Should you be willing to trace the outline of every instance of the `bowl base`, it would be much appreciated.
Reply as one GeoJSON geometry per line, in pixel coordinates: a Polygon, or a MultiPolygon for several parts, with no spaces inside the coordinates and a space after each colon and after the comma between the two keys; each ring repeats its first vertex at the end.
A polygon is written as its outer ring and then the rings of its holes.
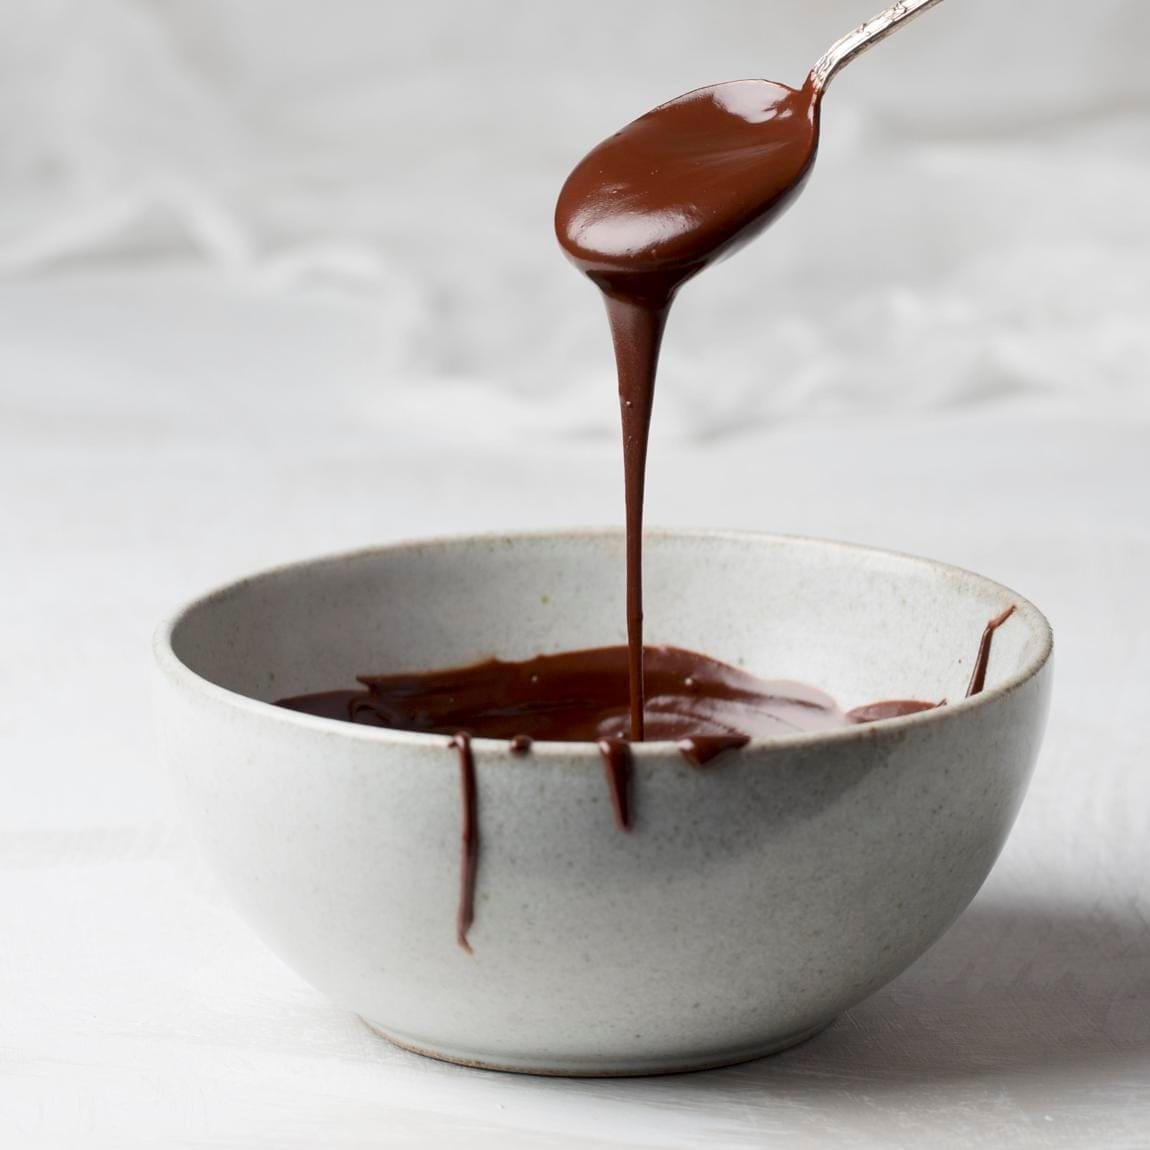
{"type": "Polygon", "coordinates": [[[543,1063],[532,1058],[492,1060],[480,1053],[428,1046],[425,1042],[415,1041],[387,1029],[361,1016],[362,1020],[373,1032],[403,1050],[440,1061],[482,1070],[538,1076],[579,1078],[656,1076],[706,1071],[739,1064],[780,1053],[807,1041],[832,1025],[834,1018],[808,1029],[752,1046],[716,1051],[710,1054],[647,1060],[639,1058],[575,1058],[543,1063]]]}

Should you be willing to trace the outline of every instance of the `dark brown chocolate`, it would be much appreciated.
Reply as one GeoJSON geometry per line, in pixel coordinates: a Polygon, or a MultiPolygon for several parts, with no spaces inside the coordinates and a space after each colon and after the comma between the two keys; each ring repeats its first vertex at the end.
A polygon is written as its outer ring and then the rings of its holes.
{"type": "Polygon", "coordinates": [[[997,631],[1016,612],[1016,606],[1012,605],[986,625],[981,640],[967,692],[967,698],[980,694],[984,690],[994,636],[997,631]]]}
{"type": "Polygon", "coordinates": [[[715,764],[720,757],[729,752],[741,749],[751,740],[746,735],[695,735],[678,741],[678,749],[685,759],[693,766],[701,769],[715,764]]]}
{"type": "Polygon", "coordinates": [[[854,724],[868,724],[893,718],[911,715],[935,709],[946,704],[944,702],[926,702],[915,700],[887,700],[873,703],[857,707],[847,712],[847,719],[854,724]]]}
{"type": "Polygon", "coordinates": [[[470,736],[466,733],[459,733],[451,739],[451,745],[458,752],[462,811],[460,895],[457,916],[457,939],[459,946],[468,953],[473,953],[467,936],[474,920],[474,906],[479,854],[478,804],[476,771],[470,736]]]}
{"type": "Polygon", "coordinates": [[[629,831],[632,825],[631,800],[633,761],[631,746],[624,738],[602,738],[598,742],[608,786],[616,828],[623,831],[629,831]]]}
{"type": "Polygon", "coordinates": [[[562,189],[556,209],[556,233],[566,254],[604,293],[616,359],[623,434],[627,546],[627,618],[629,650],[630,739],[645,739],[642,561],[642,530],[646,463],[658,359],[669,310],[679,288],[701,270],[753,239],[791,203],[807,178],[818,148],[819,94],[810,80],[801,91],[763,80],[745,80],[700,89],[654,109],[600,144],[575,168],[562,189]]]}
{"type": "MultiPolygon", "coordinates": [[[[529,749],[531,741],[590,742],[625,739],[629,729],[629,649],[621,646],[545,655],[521,662],[493,660],[462,667],[359,678],[364,688],[284,699],[281,706],[323,716],[394,729],[451,735],[465,729],[471,737],[513,740],[517,749],[529,749]]],[[[647,691],[645,725],[652,739],[680,742],[694,739],[692,755],[704,761],[748,738],[833,729],[847,724],[846,717],[830,695],[798,683],[768,681],[704,655],[673,647],[648,647],[645,652],[647,691]]]]}

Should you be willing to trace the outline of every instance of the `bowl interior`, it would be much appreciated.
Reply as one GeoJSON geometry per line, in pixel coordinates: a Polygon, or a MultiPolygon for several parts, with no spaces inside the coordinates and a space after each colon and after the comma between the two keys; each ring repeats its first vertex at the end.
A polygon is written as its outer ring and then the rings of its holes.
{"type": "MultiPolygon", "coordinates": [[[[623,539],[619,533],[466,538],[395,546],[277,569],[223,589],[182,612],[171,629],[171,649],[188,669],[217,685],[261,701],[353,685],[356,675],[459,665],[494,656],[513,659],[574,648],[625,642],[623,539]]],[[[996,636],[987,687],[1023,676],[1043,661],[1050,630],[1038,610],[1003,587],[967,572],[923,560],[833,543],[781,537],[686,533],[650,535],[647,542],[645,581],[647,642],[690,647],[768,678],[796,679],[824,688],[847,707],[882,698],[962,699],[985,622],[1013,602],[1019,612],[996,636]]]]}

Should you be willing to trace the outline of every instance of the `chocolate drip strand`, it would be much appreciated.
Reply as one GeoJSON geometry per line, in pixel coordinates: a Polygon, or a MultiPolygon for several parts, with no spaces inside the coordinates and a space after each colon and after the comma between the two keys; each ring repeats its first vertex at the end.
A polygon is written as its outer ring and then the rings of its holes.
{"type": "Polygon", "coordinates": [[[468,934],[474,920],[474,907],[479,855],[479,843],[476,770],[470,736],[463,731],[452,738],[450,745],[458,752],[462,809],[460,892],[457,919],[457,944],[469,954],[473,953],[468,934]]]}
{"type": "Polygon", "coordinates": [[[1016,606],[1012,605],[987,624],[982,636],[975,664],[966,694],[967,699],[983,691],[992,651],[994,636],[998,629],[1012,617],[1016,610],[1016,606]]]}
{"type": "Polygon", "coordinates": [[[746,735],[722,735],[714,736],[696,735],[680,740],[677,745],[680,752],[691,765],[699,769],[711,766],[722,756],[728,752],[741,749],[751,740],[746,735]]]}
{"type": "Polygon", "coordinates": [[[632,825],[631,796],[633,769],[633,758],[630,744],[623,739],[607,738],[599,741],[598,745],[602,758],[610,794],[616,827],[622,831],[629,831],[632,825]]]}

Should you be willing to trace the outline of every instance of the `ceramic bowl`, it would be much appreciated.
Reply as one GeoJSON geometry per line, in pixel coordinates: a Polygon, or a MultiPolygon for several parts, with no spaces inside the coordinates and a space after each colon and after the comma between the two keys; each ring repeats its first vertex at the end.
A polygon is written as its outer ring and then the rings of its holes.
{"type": "Polygon", "coordinates": [[[805,539],[715,532],[650,534],[646,554],[647,641],[694,648],[767,677],[799,679],[826,689],[846,708],[884,698],[951,699],[951,705],[927,713],[825,733],[759,740],[707,770],[693,769],[669,743],[636,748],[633,829],[616,830],[599,753],[593,744],[537,744],[528,757],[512,757],[505,742],[477,740],[479,863],[470,955],[455,940],[461,861],[460,762],[444,737],[387,731],[304,715],[272,706],[273,699],[354,684],[356,674],[430,668],[624,642],[623,537],[597,532],[447,539],[401,544],[283,567],[228,586],[185,607],[157,633],[159,732],[196,833],[245,917],[271,948],[314,986],[402,1046],[464,1064],[556,1075],[626,1075],[699,1069],[755,1058],[807,1038],[902,971],[945,931],[982,885],[1013,824],[1039,749],[1051,678],[1052,631],[1038,610],[1008,589],[955,567],[870,549],[805,539]],[[996,638],[985,693],[962,700],[984,624],[1011,603],[1019,609],[996,638]]]}

